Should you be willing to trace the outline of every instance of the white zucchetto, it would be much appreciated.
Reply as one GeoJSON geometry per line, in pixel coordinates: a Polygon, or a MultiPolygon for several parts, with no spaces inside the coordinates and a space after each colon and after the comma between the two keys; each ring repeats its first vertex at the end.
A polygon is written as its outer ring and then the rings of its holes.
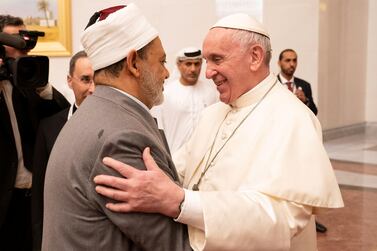
{"type": "Polygon", "coordinates": [[[242,13],[236,13],[238,14],[233,14],[225,17],[216,22],[211,28],[219,27],[244,30],[253,32],[258,33],[267,37],[270,38],[270,37],[265,26],[254,18],[246,14],[242,13]]]}
{"type": "Polygon", "coordinates": [[[97,22],[87,28],[83,33],[81,38],[81,42],[92,64],[94,71],[104,68],[119,61],[127,56],[131,50],[139,50],[145,46],[158,36],[158,32],[148,21],[135,4],[132,3],[122,8],[111,14],[105,19],[97,22]]]}

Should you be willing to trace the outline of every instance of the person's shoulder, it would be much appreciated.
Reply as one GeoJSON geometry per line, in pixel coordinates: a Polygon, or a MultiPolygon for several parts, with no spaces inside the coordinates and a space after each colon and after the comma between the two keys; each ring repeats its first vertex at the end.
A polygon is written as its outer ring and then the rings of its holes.
{"type": "Polygon", "coordinates": [[[219,113],[220,112],[224,111],[229,109],[227,104],[224,103],[220,101],[215,103],[214,103],[208,106],[204,109],[202,113],[205,116],[203,117],[208,117],[208,118],[219,113]]]}
{"type": "Polygon", "coordinates": [[[294,82],[297,84],[306,85],[310,86],[310,83],[303,79],[296,77],[294,77],[294,82]]]}
{"type": "MultiPolygon", "coordinates": [[[[298,114],[301,114],[306,112],[305,106],[295,95],[282,85],[276,85],[270,95],[267,96],[265,100],[266,103],[272,105],[267,107],[269,107],[273,109],[275,111],[285,116],[294,116],[298,114]],[[283,111],[291,111],[288,113],[283,111]]],[[[300,116],[302,115],[297,115],[300,116]]]]}
{"type": "Polygon", "coordinates": [[[41,120],[44,121],[53,121],[57,119],[57,118],[66,117],[68,116],[69,109],[71,108],[70,106],[66,108],[65,108],[62,110],[50,116],[43,119],[41,120]]]}
{"type": "Polygon", "coordinates": [[[163,87],[164,101],[166,98],[170,98],[170,96],[174,96],[176,93],[180,91],[180,84],[178,79],[174,79],[176,80],[171,80],[166,82],[163,87]]]}
{"type": "Polygon", "coordinates": [[[61,118],[66,118],[67,120],[68,114],[70,107],[68,107],[48,117],[42,119],[40,123],[42,125],[47,124],[51,124],[56,122],[57,121],[63,119],[61,118]]]}
{"type": "Polygon", "coordinates": [[[52,88],[52,92],[53,98],[56,102],[58,102],[61,107],[70,107],[71,104],[69,102],[65,96],[58,90],[53,86],[51,84],[52,88]]]}
{"type": "Polygon", "coordinates": [[[214,98],[214,97],[218,100],[219,93],[218,92],[215,85],[212,81],[208,81],[198,80],[197,84],[196,85],[199,90],[203,93],[203,95],[214,98]]]}
{"type": "Polygon", "coordinates": [[[164,85],[164,92],[167,91],[174,89],[180,86],[180,84],[179,79],[172,79],[174,80],[167,81],[164,85]]]}
{"type": "Polygon", "coordinates": [[[212,81],[208,81],[204,80],[204,81],[199,79],[196,85],[199,88],[201,88],[207,91],[216,91],[216,87],[215,85],[212,81]]]}

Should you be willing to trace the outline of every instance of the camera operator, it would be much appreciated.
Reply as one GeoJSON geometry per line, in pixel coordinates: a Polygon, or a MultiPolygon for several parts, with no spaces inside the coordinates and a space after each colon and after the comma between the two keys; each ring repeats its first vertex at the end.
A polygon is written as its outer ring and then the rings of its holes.
{"type": "MultiPolygon", "coordinates": [[[[9,80],[0,80],[0,166],[0,237],[1,249],[8,250],[32,250],[31,223],[31,197],[32,175],[31,169],[36,131],[40,120],[45,117],[50,116],[67,107],[70,105],[63,95],[61,94],[49,84],[36,88],[20,88],[15,85],[9,80]]],[[[0,15],[0,32],[11,34],[19,34],[19,30],[25,30],[26,28],[21,18],[8,15],[0,15]]],[[[4,45],[6,58],[15,58],[28,55],[29,49],[19,49],[4,45]]],[[[5,63],[3,58],[0,63],[1,64],[5,63]]]]}

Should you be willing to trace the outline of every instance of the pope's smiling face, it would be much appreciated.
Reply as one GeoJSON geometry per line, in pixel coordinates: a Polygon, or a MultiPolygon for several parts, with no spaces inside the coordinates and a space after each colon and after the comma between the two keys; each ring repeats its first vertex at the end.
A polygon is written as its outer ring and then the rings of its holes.
{"type": "Polygon", "coordinates": [[[225,103],[228,104],[234,101],[244,93],[248,91],[248,87],[245,83],[250,76],[250,72],[247,66],[250,62],[250,58],[246,52],[241,48],[241,44],[232,38],[232,34],[233,30],[221,28],[213,28],[208,33],[203,44],[203,56],[207,63],[206,76],[208,79],[212,79],[215,84],[220,95],[220,100],[225,103]]]}

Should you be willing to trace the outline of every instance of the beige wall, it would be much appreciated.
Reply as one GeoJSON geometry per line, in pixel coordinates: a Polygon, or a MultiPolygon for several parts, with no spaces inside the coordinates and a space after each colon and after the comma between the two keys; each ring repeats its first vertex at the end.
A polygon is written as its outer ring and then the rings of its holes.
{"type": "Polygon", "coordinates": [[[368,36],[367,59],[367,74],[366,103],[366,121],[371,122],[377,122],[377,14],[377,0],[369,0],[369,11],[368,20],[369,18],[368,27],[368,36]]]}
{"type": "MultiPolygon", "coordinates": [[[[376,109],[377,105],[377,50],[377,16],[377,0],[263,0],[263,21],[267,26],[272,37],[273,57],[271,64],[271,70],[277,74],[278,68],[276,64],[278,54],[282,49],[290,47],[298,51],[299,59],[297,75],[312,83],[313,95],[319,109],[319,118],[324,129],[335,128],[368,121],[377,121],[376,109]]],[[[207,30],[216,20],[216,0],[162,0],[158,1],[142,0],[134,0],[138,5],[149,19],[158,29],[168,56],[168,67],[172,72],[174,68],[174,56],[178,49],[188,45],[201,46],[201,42],[207,30]]],[[[79,38],[90,16],[96,11],[114,5],[124,4],[125,0],[84,0],[76,1],[72,0],[72,29],[73,51],[76,52],[81,49],[79,38]]],[[[66,79],[69,57],[51,58],[50,59],[50,81],[72,101],[73,97],[71,92],[66,85],[66,79]]]]}
{"type": "MultiPolygon", "coordinates": [[[[188,1],[164,0],[157,1],[143,0],[126,1],[122,0],[84,0],[76,1],[72,0],[72,29],[73,51],[74,53],[81,49],[80,37],[91,15],[96,11],[112,6],[133,2],[137,4],[142,11],[158,30],[167,54],[168,69],[173,73],[175,62],[174,55],[182,48],[186,46],[196,46],[201,48],[203,38],[208,29],[216,20],[215,7],[215,1],[190,0],[188,1]]],[[[50,82],[54,84],[63,94],[69,98],[72,103],[74,96],[66,84],[66,76],[68,69],[69,57],[61,58],[50,58],[50,82]]]]}
{"type": "Polygon", "coordinates": [[[368,24],[368,0],[321,0],[320,16],[319,51],[319,72],[318,104],[322,109],[319,114],[323,129],[330,129],[365,122],[366,74],[367,50],[368,24]]]}
{"type": "Polygon", "coordinates": [[[279,53],[286,48],[294,49],[298,55],[298,66],[296,72],[296,76],[304,79],[310,83],[312,87],[314,100],[317,101],[318,75],[318,29],[319,21],[318,0],[286,0],[282,1],[276,0],[264,0],[263,20],[269,31],[271,38],[273,54],[271,65],[271,70],[277,74],[281,71],[277,64],[279,53]]]}

